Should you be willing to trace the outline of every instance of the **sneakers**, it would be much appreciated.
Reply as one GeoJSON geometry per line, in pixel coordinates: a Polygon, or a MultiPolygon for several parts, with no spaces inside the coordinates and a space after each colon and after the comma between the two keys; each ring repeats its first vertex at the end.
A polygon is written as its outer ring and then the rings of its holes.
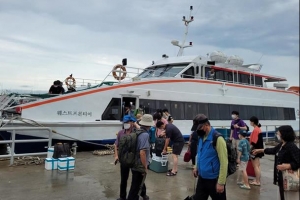
{"type": "Polygon", "coordinates": [[[239,186],[241,187],[239,188],[249,190],[251,189],[250,186],[247,186],[244,184],[239,186]]]}
{"type": "Polygon", "coordinates": [[[142,200],[149,200],[150,199],[149,196],[145,195],[141,197],[144,199],[142,200]]]}

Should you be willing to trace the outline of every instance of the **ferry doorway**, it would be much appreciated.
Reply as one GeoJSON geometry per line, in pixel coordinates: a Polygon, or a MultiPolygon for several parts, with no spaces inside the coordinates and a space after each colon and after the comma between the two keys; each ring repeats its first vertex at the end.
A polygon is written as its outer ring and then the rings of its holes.
{"type": "Polygon", "coordinates": [[[139,95],[132,95],[128,96],[122,95],[122,118],[121,118],[122,120],[124,115],[129,115],[129,114],[134,116],[138,113],[139,109],[139,95]]]}

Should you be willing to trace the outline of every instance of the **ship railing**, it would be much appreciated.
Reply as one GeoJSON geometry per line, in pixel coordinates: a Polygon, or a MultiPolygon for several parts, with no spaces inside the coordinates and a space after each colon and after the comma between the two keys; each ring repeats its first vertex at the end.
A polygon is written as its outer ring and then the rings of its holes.
{"type": "Polygon", "coordinates": [[[16,143],[25,143],[44,142],[48,142],[48,147],[51,147],[52,145],[52,131],[50,128],[46,127],[2,127],[1,126],[0,131],[6,131],[11,132],[11,139],[9,140],[0,140],[0,144],[10,144],[10,154],[6,155],[0,155],[0,158],[10,158],[10,165],[11,167],[14,163],[14,157],[27,156],[47,155],[47,152],[28,153],[16,154],[15,151],[15,147],[16,143]],[[18,131],[31,131],[33,130],[44,130],[49,132],[48,138],[46,139],[30,139],[16,140],[16,135],[19,134],[15,132],[18,131]]]}
{"type": "MultiPolygon", "coordinates": [[[[133,80],[138,80],[142,78],[171,77],[177,77],[179,72],[175,72],[177,73],[165,71],[167,72],[161,71],[163,72],[157,72],[157,70],[153,69],[146,69],[134,67],[126,66],[126,73],[127,73],[126,77],[122,80],[118,80],[120,84],[122,82],[120,81],[133,80]]],[[[258,85],[253,83],[246,83],[234,81],[230,81],[221,79],[210,79],[208,80],[212,80],[220,82],[230,83],[242,85],[247,85],[257,87],[263,87],[262,85],[258,85]]],[[[122,70],[114,70],[114,69],[104,78],[103,82],[105,81],[109,78],[114,78],[113,76],[113,72],[114,72],[120,77],[122,76],[123,72],[122,70]]],[[[182,78],[201,79],[206,79],[208,78],[197,75],[194,75],[180,74],[181,79],[182,78]]]]}
{"type": "MultiPolygon", "coordinates": [[[[280,125],[261,125],[262,132],[265,132],[265,137],[262,138],[266,141],[264,142],[269,142],[269,140],[274,140],[276,136],[276,132],[278,127],[280,127],[280,125]]],[[[212,126],[215,128],[230,129],[230,127],[228,126],[212,126]]],[[[296,134],[296,136],[300,137],[299,136],[299,132],[297,129],[296,134]]],[[[251,133],[250,129],[248,133],[251,133]]],[[[229,134],[228,138],[230,136],[229,134]]]]}
{"type": "Polygon", "coordinates": [[[88,87],[101,84],[103,80],[92,79],[80,78],[76,78],[76,86],[79,87],[88,87]]]}

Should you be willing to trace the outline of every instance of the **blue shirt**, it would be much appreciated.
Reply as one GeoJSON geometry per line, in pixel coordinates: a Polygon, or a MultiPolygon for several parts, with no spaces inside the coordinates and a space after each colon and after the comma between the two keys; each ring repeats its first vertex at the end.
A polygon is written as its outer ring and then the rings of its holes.
{"type": "Polygon", "coordinates": [[[239,145],[238,143],[238,148],[237,148],[240,153],[241,151],[241,155],[240,160],[244,162],[247,162],[249,159],[250,149],[250,145],[247,139],[243,138],[245,139],[240,140],[239,145]]]}

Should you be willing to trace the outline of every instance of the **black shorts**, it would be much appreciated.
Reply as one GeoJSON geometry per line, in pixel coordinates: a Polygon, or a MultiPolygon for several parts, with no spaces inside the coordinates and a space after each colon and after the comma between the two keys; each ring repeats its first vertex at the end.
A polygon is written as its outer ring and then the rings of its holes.
{"type": "Polygon", "coordinates": [[[172,153],[176,155],[180,155],[184,146],[184,142],[174,142],[173,145],[172,153]]]}

